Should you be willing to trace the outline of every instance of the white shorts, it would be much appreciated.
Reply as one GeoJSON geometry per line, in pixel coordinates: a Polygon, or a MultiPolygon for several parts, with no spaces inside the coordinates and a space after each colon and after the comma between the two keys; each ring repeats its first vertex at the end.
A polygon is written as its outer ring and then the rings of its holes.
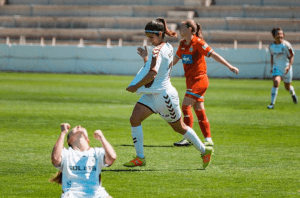
{"type": "Polygon", "coordinates": [[[281,76],[283,81],[286,83],[291,83],[292,81],[292,75],[293,71],[292,70],[292,66],[290,69],[288,73],[286,75],[285,73],[285,69],[280,68],[276,66],[274,66],[273,69],[273,76],[281,76]]]}
{"type": "Polygon", "coordinates": [[[155,113],[159,113],[162,118],[169,123],[172,123],[178,121],[181,117],[181,111],[179,103],[179,97],[177,92],[175,88],[173,87],[160,93],[146,94],[142,95],[138,102],[139,103],[149,108],[150,109],[155,113]]]}

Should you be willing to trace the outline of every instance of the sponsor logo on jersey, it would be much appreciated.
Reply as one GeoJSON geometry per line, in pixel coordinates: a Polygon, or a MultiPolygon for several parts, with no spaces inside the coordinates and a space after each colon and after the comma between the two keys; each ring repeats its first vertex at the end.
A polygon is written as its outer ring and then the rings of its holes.
{"type": "Polygon", "coordinates": [[[69,169],[73,171],[96,171],[96,166],[69,166],[69,169]]]}
{"type": "Polygon", "coordinates": [[[182,60],[183,64],[193,64],[192,55],[183,54],[182,56],[182,60]]]}

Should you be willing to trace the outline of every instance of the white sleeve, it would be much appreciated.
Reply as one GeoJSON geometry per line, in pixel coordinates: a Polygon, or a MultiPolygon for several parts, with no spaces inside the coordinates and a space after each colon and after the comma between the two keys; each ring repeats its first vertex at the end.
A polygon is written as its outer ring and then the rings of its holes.
{"type": "Polygon", "coordinates": [[[161,65],[162,59],[162,54],[160,50],[159,53],[155,54],[153,54],[152,59],[152,61],[156,61],[153,63],[151,63],[151,70],[156,71],[154,72],[158,73],[158,71],[161,65]]]}
{"type": "Polygon", "coordinates": [[[61,172],[65,163],[64,161],[66,160],[69,152],[68,151],[66,148],[63,148],[61,158],[62,158],[61,162],[58,166],[54,166],[57,168],[61,170],[61,172]]]}
{"type": "Polygon", "coordinates": [[[294,55],[294,51],[292,45],[288,42],[286,42],[286,48],[288,56],[289,57],[291,57],[291,55],[294,55]]]}
{"type": "Polygon", "coordinates": [[[273,53],[271,45],[269,45],[269,50],[271,57],[273,54],[273,53]]]}
{"type": "Polygon", "coordinates": [[[101,147],[102,148],[97,147],[95,148],[96,152],[96,156],[99,160],[99,165],[98,163],[99,168],[105,167],[109,166],[105,163],[105,149],[101,147]]]}

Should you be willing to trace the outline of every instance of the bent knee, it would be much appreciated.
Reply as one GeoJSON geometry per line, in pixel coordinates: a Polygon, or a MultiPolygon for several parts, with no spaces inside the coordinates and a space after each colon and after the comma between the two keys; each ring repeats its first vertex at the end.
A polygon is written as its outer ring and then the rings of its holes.
{"type": "Polygon", "coordinates": [[[141,125],[141,121],[138,117],[134,116],[131,116],[130,118],[130,122],[131,126],[137,126],[141,125]]]}

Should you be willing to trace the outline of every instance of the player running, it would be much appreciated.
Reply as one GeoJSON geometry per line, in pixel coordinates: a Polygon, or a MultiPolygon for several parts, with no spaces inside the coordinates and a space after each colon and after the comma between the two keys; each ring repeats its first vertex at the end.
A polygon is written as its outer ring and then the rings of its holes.
{"type": "Polygon", "coordinates": [[[102,148],[96,147],[92,149],[89,145],[89,141],[86,129],[80,126],[75,127],[68,133],[70,125],[66,123],[61,124],[61,133],[53,149],[51,157],[52,164],[60,170],[59,174],[56,177],[49,180],[61,184],[63,192],[60,198],[84,198],[88,197],[93,198],[112,198],[101,185],[101,179],[100,174],[102,168],[113,164],[116,158],[116,154],[113,148],[105,138],[101,130],[96,130],[94,133],[94,137],[102,143],[102,148]],[[65,134],[68,134],[67,141],[69,148],[67,149],[63,147],[64,143],[65,134]]]}
{"type": "Polygon", "coordinates": [[[135,92],[143,94],[136,104],[134,108],[130,119],[132,136],[136,153],[136,157],[123,165],[127,167],[146,166],[146,161],[143,146],[143,132],[141,122],[154,113],[158,113],[173,129],[175,131],[183,135],[186,139],[190,140],[197,149],[201,152],[201,156],[203,159],[203,168],[206,168],[209,164],[214,150],[210,147],[205,147],[193,129],[185,125],[181,117],[181,112],[179,104],[179,99],[177,91],[172,85],[170,81],[170,76],[173,63],[173,47],[168,43],[164,41],[165,34],[171,37],[175,37],[176,33],[170,31],[167,27],[166,20],[159,18],[148,23],[145,28],[145,34],[154,47],[151,54],[148,56],[147,47],[143,48],[138,48],[138,53],[144,60],[145,64],[127,88],[126,90],[130,92],[135,92]]]}
{"type": "Polygon", "coordinates": [[[270,105],[267,106],[268,109],[274,109],[275,102],[278,92],[278,88],[282,78],[284,82],[285,89],[290,92],[291,95],[294,103],[297,104],[298,101],[297,98],[294,88],[291,84],[292,80],[292,66],[294,59],[294,51],[291,45],[288,41],[284,40],[284,33],[282,29],[280,28],[273,28],[271,32],[273,36],[275,41],[274,42],[270,44],[269,49],[271,56],[271,72],[273,76],[273,86],[271,92],[271,101],[270,105]]]}
{"type": "MultiPolygon", "coordinates": [[[[211,136],[210,125],[209,121],[206,116],[204,104],[204,95],[208,87],[209,83],[207,72],[207,67],[205,57],[212,57],[213,59],[229,68],[231,71],[237,74],[239,73],[239,69],[233,66],[224,59],[224,58],[214,51],[212,49],[205,41],[202,36],[202,32],[200,24],[196,23],[192,20],[188,20],[182,22],[180,26],[180,34],[182,38],[173,62],[174,66],[181,58],[183,64],[185,73],[186,81],[186,86],[187,90],[182,104],[182,111],[184,115],[184,123],[189,126],[193,128],[193,114],[191,108],[193,108],[198,119],[199,124],[202,132],[205,138],[205,146],[213,146],[213,142],[211,136]]],[[[175,146],[187,146],[191,144],[186,138],[178,142],[174,143],[175,146]]]]}

